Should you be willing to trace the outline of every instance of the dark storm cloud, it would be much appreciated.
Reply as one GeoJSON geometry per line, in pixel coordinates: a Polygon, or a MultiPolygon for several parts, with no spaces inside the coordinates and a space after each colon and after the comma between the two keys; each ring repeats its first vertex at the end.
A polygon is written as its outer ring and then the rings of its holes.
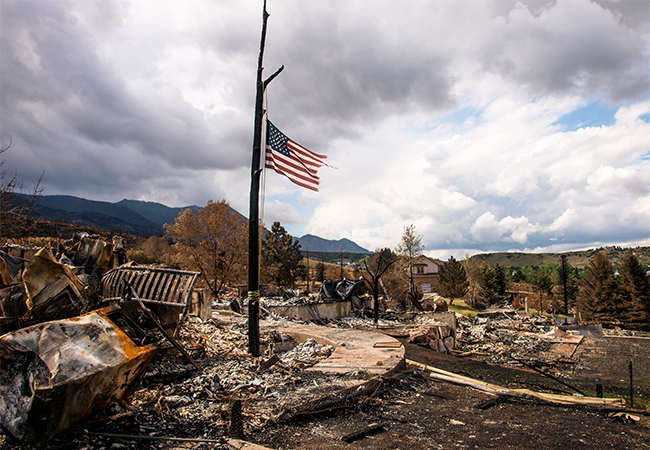
{"type": "Polygon", "coordinates": [[[248,163],[247,152],[234,151],[242,140],[241,127],[228,127],[234,119],[217,115],[207,122],[202,112],[185,101],[179,89],[174,86],[156,86],[152,83],[129,83],[119,75],[112,62],[102,59],[93,38],[70,12],[68,2],[41,1],[12,2],[2,5],[2,128],[3,142],[12,139],[18,152],[23,146],[30,148],[21,155],[11,155],[14,160],[24,159],[26,167],[43,167],[38,161],[47,160],[47,179],[52,184],[67,184],[59,176],[67,176],[71,168],[58,163],[74,164],[92,179],[84,180],[83,174],[76,176],[76,183],[87,181],[97,186],[113,184],[124,173],[131,175],[135,168],[141,178],[155,177],[148,170],[172,171],[178,169],[234,168],[248,163]],[[111,164],[111,158],[122,158],[119,164],[111,164]],[[75,158],[67,157],[72,152],[75,158]]]}
{"type": "Polygon", "coordinates": [[[390,116],[414,109],[441,110],[455,104],[450,92],[452,84],[448,68],[451,58],[446,49],[432,45],[433,35],[420,28],[421,23],[412,24],[418,32],[411,34],[407,24],[390,22],[390,13],[380,8],[366,10],[364,15],[348,5],[325,3],[306,11],[300,8],[288,18],[271,16],[279,21],[280,35],[268,38],[277,40],[274,50],[268,52],[266,65],[269,72],[284,63],[286,69],[270,88],[270,98],[283,105],[281,110],[271,111],[282,118],[312,128],[321,143],[329,137],[357,137],[360,129],[378,122],[390,116]]]}

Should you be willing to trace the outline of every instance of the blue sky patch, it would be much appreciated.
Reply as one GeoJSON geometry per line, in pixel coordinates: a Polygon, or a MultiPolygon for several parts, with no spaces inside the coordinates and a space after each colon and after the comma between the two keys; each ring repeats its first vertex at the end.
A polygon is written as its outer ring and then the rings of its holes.
{"type": "Polygon", "coordinates": [[[475,108],[474,107],[466,106],[456,111],[441,118],[441,123],[448,123],[456,125],[463,125],[469,120],[471,124],[475,124],[479,122],[484,110],[475,108]]]}
{"type": "Polygon", "coordinates": [[[602,101],[593,101],[585,106],[577,109],[560,117],[553,125],[561,125],[565,131],[574,131],[581,128],[607,126],[612,126],[615,122],[615,117],[618,107],[610,107],[602,101]]]}
{"type": "Polygon", "coordinates": [[[645,122],[648,123],[650,123],[650,113],[645,113],[647,114],[640,115],[639,118],[645,122]]]}
{"type": "Polygon", "coordinates": [[[647,152],[638,159],[637,162],[643,162],[650,161],[650,151],[648,152],[647,152]]]}

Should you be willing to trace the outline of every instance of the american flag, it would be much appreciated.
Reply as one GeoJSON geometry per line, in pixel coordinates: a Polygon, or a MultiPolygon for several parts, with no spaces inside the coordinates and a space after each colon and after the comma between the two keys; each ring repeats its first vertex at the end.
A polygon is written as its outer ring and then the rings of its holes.
{"type": "Polygon", "coordinates": [[[284,175],[297,185],[316,191],[318,191],[319,179],[317,175],[317,171],[324,163],[325,156],[314,153],[291,140],[267,120],[267,141],[266,150],[265,167],[275,170],[278,173],[284,175]]]}

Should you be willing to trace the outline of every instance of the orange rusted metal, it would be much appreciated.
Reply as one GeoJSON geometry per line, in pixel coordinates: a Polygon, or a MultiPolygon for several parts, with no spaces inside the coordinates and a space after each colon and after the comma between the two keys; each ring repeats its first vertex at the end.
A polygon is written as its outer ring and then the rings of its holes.
{"type": "Polygon", "coordinates": [[[118,318],[123,318],[120,308],[112,306],[70,319],[48,322],[21,329],[0,337],[0,423],[17,438],[37,446],[43,445],[55,435],[89,414],[94,410],[103,408],[131,394],[154,356],[156,349],[155,345],[137,346],[116,323],[118,318]]]}

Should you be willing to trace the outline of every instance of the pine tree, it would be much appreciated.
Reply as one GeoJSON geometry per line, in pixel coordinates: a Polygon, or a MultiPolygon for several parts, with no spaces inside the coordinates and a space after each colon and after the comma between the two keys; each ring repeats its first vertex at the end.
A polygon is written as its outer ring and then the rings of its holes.
{"type": "Polygon", "coordinates": [[[614,323],[617,317],[616,298],[617,291],[612,264],[604,252],[597,252],[589,263],[582,281],[578,298],[578,304],[581,320],[586,323],[614,323]]]}
{"type": "Polygon", "coordinates": [[[271,230],[266,233],[262,242],[262,259],[263,265],[262,269],[266,279],[267,278],[282,286],[294,286],[298,277],[305,269],[301,266],[302,256],[299,242],[292,237],[279,222],[274,222],[271,230]]]}
{"type": "Polygon", "coordinates": [[[439,281],[437,288],[439,294],[450,299],[450,305],[453,304],[453,299],[462,297],[467,293],[469,284],[468,278],[462,263],[458,261],[451,255],[446,264],[441,267],[439,281]]]}
{"type": "Polygon", "coordinates": [[[621,317],[628,328],[637,329],[649,329],[650,325],[649,315],[650,309],[650,281],[646,273],[639,260],[634,253],[628,253],[624,258],[618,270],[618,290],[620,298],[619,308],[621,317]]]}
{"type": "MultiPolygon", "coordinates": [[[[544,294],[551,298],[552,294],[553,283],[548,271],[541,268],[536,271],[536,273],[532,283],[534,291],[539,293],[539,308],[543,313],[546,309],[544,304],[543,299],[544,294]]],[[[552,305],[548,305],[551,307],[551,311],[552,309],[552,305]]]]}
{"type": "Polygon", "coordinates": [[[496,262],[494,269],[494,286],[496,294],[502,296],[506,294],[507,284],[505,272],[501,266],[496,262]]]}
{"type": "Polygon", "coordinates": [[[484,297],[488,302],[492,302],[497,293],[496,280],[496,274],[494,268],[487,263],[483,263],[480,267],[480,284],[482,289],[482,293],[484,297]]]}

